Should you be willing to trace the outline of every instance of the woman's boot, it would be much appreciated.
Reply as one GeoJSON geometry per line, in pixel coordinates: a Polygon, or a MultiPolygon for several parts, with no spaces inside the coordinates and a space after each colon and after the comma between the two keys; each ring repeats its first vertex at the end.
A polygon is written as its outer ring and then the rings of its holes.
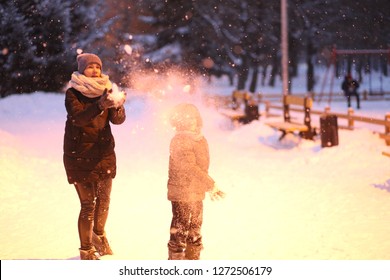
{"type": "Polygon", "coordinates": [[[107,239],[105,233],[102,235],[97,235],[97,234],[93,232],[92,235],[92,242],[93,244],[96,248],[98,252],[101,256],[108,255],[112,255],[113,253],[112,249],[111,249],[107,239]]]}
{"type": "Polygon", "coordinates": [[[87,250],[79,249],[80,251],[80,259],[83,260],[100,260],[100,256],[95,247],[93,245],[92,248],[87,250]]]}

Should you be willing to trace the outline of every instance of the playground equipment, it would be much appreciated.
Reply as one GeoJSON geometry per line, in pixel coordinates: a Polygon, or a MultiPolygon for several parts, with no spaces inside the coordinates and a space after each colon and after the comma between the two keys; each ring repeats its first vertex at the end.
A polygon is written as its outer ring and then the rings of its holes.
{"type": "MultiPolygon", "coordinates": [[[[336,70],[338,58],[340,56],[351,56],[353,57],[365,55],[366,56],[379,55],[381,56],[388,55],[387,62],[390,65],[390,49],[366,49],[358,50],[340,49],[333,48],[330,57],[330,61],[325,72],[322,82],[319,97],[316,101],[320,102],[324,94],[324,89],[328,80],[330,74],[330,79],[329,88],[330,86],[328,103],[330,104],[332,100],[334,79],[336,75],[336,70]],[[334,72],[330,73],[332,69],[334,72]]],[[[369,68],[370,66],[369,73],[369,94],[373,94],[372,89],[371,66],[371,60],[369,60],[369,68]]],[[[382,76],[380,76],[380,87],[381,87],[380,91],[383,95],[382,80],[382,76]]]]}

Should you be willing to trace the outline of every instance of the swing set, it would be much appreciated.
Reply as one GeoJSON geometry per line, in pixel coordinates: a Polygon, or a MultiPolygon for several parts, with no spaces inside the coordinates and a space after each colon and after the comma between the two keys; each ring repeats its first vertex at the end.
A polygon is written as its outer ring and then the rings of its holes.
{"type": "MultiPolygon", "coordinates": [[[[346,56],[350,59],[355,56],[370,56],[370,59],[374,55],[382,57],[387,54],[387,64],[390,64],[390,49],[384,50],[386,49],[366,49],[358,50],[340,49],[333,48],[331,54],[330,58],[330,62],[327,67],[322,81],[320,94],[318,100],[320,103],[324,93],[325,86],[328,80],[330,74],[330,78],[329,87],[330,87],[328,103],[330,104],[332,100],[334,79],[337,74],[337,67],[338,57],[342,56],[346,56]],[[333,70],[331,74],[331,70],[333,70]]],[[[374,92],[372,90],[372,76],[371,78],[372,58],[369,61],[369,94],[374,96],[374,92]]],[[[379,94],[382,95],[384,94],[382,86],[382,76],[383,72],[381,70],[380,83],[380,89],[379,94]]],[[[348,69],[350,69],[352,64],[353,63],[349,62],[348,69]]]]}

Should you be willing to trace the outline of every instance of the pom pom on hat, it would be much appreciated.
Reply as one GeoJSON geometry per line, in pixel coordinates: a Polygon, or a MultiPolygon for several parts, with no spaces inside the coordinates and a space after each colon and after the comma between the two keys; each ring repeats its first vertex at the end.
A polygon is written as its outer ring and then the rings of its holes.
{"type": "Polygon", "coordinates": [[[82,53],[77,56],[78,70],[79,73],[83,74],[88,65],[92,63],[96,63],[96,64],[100,65],[100,66],[102,70],[102,62],[100,58],[96,55],[91,53],[82,53]]]}

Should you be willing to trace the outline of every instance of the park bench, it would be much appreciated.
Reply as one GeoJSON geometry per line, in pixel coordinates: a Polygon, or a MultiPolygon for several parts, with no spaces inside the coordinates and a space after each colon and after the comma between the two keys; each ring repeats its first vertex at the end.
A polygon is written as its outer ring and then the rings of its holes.
{"type": "Polygon", "coordinates": [[[270,122],[265,124],[271,127],[282,132],[282,135],[278,138],[281,140],[289,133],[297,133],[301,138],[313,140],[316,133],[315,129],[311,127],[311,120],[310,111],[312,107],[313,103],[312,98],[308,97],[302,97],[291,95],[283,95],[283,101],[284,121],[280,122],[270,122]],[[297,122],[292,120],[290,111],[294,109],[297,111],[304,111],[303,123],[297,122]]]}
{"type": "Polygon", "coordinates": [[[253,95],[245,91],[234,90],[232,94],[232,100],[230,108],[226,109],[221,109],[220,112],[223,115],[227,117],[234,122],[249,123],[254,120],[258,120],[260,116],[258,104],[257,100],[255,100],[253,95]]]}

